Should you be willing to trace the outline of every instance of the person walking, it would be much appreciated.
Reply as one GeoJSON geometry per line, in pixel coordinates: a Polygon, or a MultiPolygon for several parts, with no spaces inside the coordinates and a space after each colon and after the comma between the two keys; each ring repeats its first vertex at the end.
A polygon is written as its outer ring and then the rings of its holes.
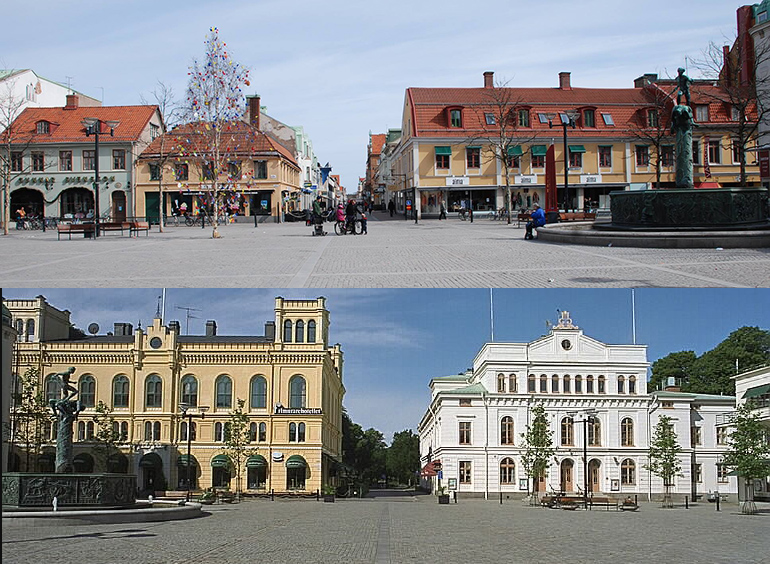
{"type": "Polygon", "coordinates": [[[439,220],[443,219],[446,220],[447,218],[446,210],[445,201],[442,199],[440,203],[440,211],[439,220]]]}
{"type": "Polygon", "coordinates": [[[393,200],[391,199],[388,204],[388,210],[391,218],[392,217],[394,216],[395,208],[395,204],[393,200]]]}

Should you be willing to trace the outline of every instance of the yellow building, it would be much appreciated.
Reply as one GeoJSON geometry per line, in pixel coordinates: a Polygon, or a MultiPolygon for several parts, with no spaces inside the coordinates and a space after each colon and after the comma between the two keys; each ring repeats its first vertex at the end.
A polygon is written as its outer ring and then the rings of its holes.
{"type": "MultiPolygon", "coordinates": [[[[16,343],[13,371],[21,375],[30,367],[38,367],[46,399],[58,398],[61,391],[53,375],[74,365],[80,400],[85,407],[75,429],[75,471],[119,471],[137,474],[139,488],[145,492],[187,489],[187,466],[190,462],[194,490],[209,487],[235,488],[235,468],[224,452],[226,428],[239,399],[244,400],[251,435],[250,452],[241,469],[243,491],[313,493],[327,483],[335,485],[342,443],[343,354],[339,345],[328,345],[329,314],[323,297],[313,300],[291,300],[278,297],[275,301],[275,319],[265,323],[264,336],[219,336],[214,321],[207,321],[205,335],[182,335],[179,322],[163,323],[158,315],[150,326],[133,328],[129,323],[116,323],[111,333],[87,336],[62,328],[59,334],[46,334],[44,338],[28,341],[22,336],[16,343]],[[90,416],[101,401],[111,409],[116,428],[122,433],[121,455],[100,465],[92,455],[94,425],[90,416]],[[189,424],[191,457],[187,456],[189,424]]],[[[46,312],[69,315],[50,306],[42,296],[32,300],[6,300],[14,322],[33,318],[38,327],[46,326],[46,312]]],[[[20,456],[24,445],[15,445],[11,436],[10,468],[24,470],[25,456],[20,456]]],[[[52,441],[44,450],[37,469],[44,471],[51,462],[52,441]]]]}

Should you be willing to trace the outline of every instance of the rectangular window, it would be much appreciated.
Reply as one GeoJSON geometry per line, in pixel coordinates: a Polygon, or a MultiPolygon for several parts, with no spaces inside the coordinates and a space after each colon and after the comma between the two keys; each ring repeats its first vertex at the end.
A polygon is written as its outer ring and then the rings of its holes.
{"type": "Polygon", "coordinates": [[[732,106],[731,111],[731,117],[732,121],[734,121],[738,122],[740,119],[740,111],[738,107],[734,106],[732,106]]]}
{"type": "Polygon", "coordinates": [[[254,161],[254,177],[257,179],[267,179],[267,161],[263,161],[254,161]]]}
{"type": "Polygon", "coordinates": [[[187,163],[179,163],[175,165],[175,176],[177,181],[181,181],[188,180],[189,171],[187,163]]]}
{"type": "Polygon", "coordinates": [[[698,122],[709,122],[709,109],[707,105],[700,105],[695,107],[696,113],[695,120],[698,122]]]}
{"type": "Polygon", "coordinates": [[[150,127],[151,139],[155,140],[153,139],[157,138],[160,134],[160,128],[158,125],[154,124],[150,124],[150,127]]]}
{"type": "Polygon", "coordinates": [[[657,128],[659,125],[659,118],[658,111],[654,109],[649,109],[647,112],[647,122],[649,128],[657,128]]]}
{"type": "Polygon", "coordinates": [[[610,126],[614,126],[614,121],[611,114],[606,113],[602,113],[601,115],[605,125],[610,126]]]}
{"type": "Polygon", "coordinates": [[[664,167],[674,167],[674,147],[670,145],[665,145],[661,147],[661,165],[664,167]]]}
{"type": "Polygon", "coordinates": [[[459,482],[462,484],[471,484],[471,461],[459,461],[459,482]]]}
{"type": "Polygon", "coordinates": [[[471,444],[471,422],[464,421],[459,423],[459,444],[466,445],[471,444]]]}
{"type": "Polygon", "coordinates": [[[636,146],[636,167],[645,167],[649,165],[649,146],[636,146]]]}
{"type": "Polygon", "coordinates": [[[462,119],[461,110],[457,109],[452,109],[454,110],[450,110],[450,126],[454,128],[462,128],[462,119]]]}
{"type": "Polygon", "coordinates": [[[583,126],[587,128],[595,128],[595,111],[591,109],[584,111],[583,118],[583,126]]]}
{"type": "Polygon", "coordinates": [[[95,170],[95,150],[83,150],[82,155],[83,159],[82,170],[95,170]]]}
{"type": "Polygon", "coordinates": [[[485,113],[485,121],[487,125],[494,125],[496,124],[496,120],[494,114],[490,113],[485,113]]]}
{"type": "Polygon", "coordinates": [[[113,149],[113,170],[126,170],[126,151],[123,149],[113,149]]]}
{"type": "Polygon", "coordinates": [[[599,158],[599,167],[604,168],[612,168],[612,146],[598,146],[599,158]]]}
{"type": "Polygon", "coordinates": [[[37,134],[46,134],[50,133],[50,126],[49,122],[45,121],[39,121],[37,124],[37,129],[36,127],[37,134]]]}
{"type": "Polygon", "coordinates": [[[11,171],[16,172],[21,172],[23,168],[23,159],[22,152],[15,151],[11,153],[11,171]]]}
{"type": "Polygon", "coordinates": [[[507,157],[507,165],[509,169],[519,169],[520,167],[520,156],[516,155],[510,155],[510,153],[507,157]]]}
{"type": "Polygon", "coordinates": [[[238,180],[242,178],[241,167],[240,162],[237,161],[228,163],[228,175],[230,179],[234,180],[238,180]]]}
{"type": "Polygon", "coordinates": [[[157,181],[161,179],[160,171],[160,167],[158,163],[149,163],[149,173],[151,181],[157,181]]]}
{"type": "Polygon", "coordinates": [[[529,110],[523,109],[518,110],[518,123],[519,127],[530,127],[529,110]]]}
{"type": "Polygon", "coordinates": [[[740,164],[741,149],[739,141],[737,139],[733,139],[731,144],[732,150],[732,160],[733,164],[740,164]]]}
{"type": "Polygon", "coordinates": [[[59,151],[59,171],[72,171],[72,151],[59,151]]]}
{"type": "Polygon", "coordinates": [[[702,445],[702,435],[701,428],[694,425],[691,429],[691,445],[702,445]]]}
{"type": "Polygon", "coordinates": [[[700,162],[700,155],[699,142],[697,141],[693,141],[692,144],[692,160],[693,164],[699,164],[700,162]]]}
{"type": "Polygon", "coordinates": [[[466,398],[461,398],[459,401],[459,406],[462,407],[471,407],[472,404],[470,399],[466,398]]]}
{"type": "Polygon", "coordinates": [[[717,464],[717,483],[728,483],[728,468],[723,464],[717,464]]]}
{"type": "Polygon", "coordinates": [[[40,172],[44,171],[44,152],[31,152],[32,160],[32,170],[35,172],[40,172]]]}
{"type": "Polygon", "coordinates": [[[716,427],[716,445],[726,445],[728,437],[728,427],[716,427]]]}
{"type": "Polygon", "coordinates": [[[532,154],[531,157],[531,168],[545,168],[545,155],[536,155],[532,154]]]}
{"type": "Polygon", "coordinates": [[[721,145],[719,140],[708,140],[708,155],[710,164],[721,164],[721,145]]]}
{"type": "Polygon", "coordinates": [[[213,163],[208,163],[204,163],[201,168],[201,175],[203,180],[214,180],[214,167],[213,163]]]}
{"type": "Polygon", "coordinates": [[[466,150],[467,168],[480,168],[480,148],[476,147],[468,147],[466,150]]]}
{"type": "Polygon", "coordinates": [[[450,163],[451,151],[451,147],[435,147],[436,169],[449,169],[450,163]]]}
{"type": "Polygon", "coordinates": [[[570,168],[582,168],[582,152],[573,152],[570,148],[569,153],[569,164],[570,168]]]}
{"type": "Polygon", "coordinates": [[[702,464],[697,463],[692,465],[692,479],[694,483],[702,483],[702,464]]]}

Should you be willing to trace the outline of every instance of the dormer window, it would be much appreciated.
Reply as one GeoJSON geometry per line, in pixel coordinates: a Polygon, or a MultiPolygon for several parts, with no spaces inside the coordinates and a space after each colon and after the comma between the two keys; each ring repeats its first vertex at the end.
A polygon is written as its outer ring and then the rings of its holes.
{"type": "Polygon", "coordinates": [[[462,108],[458,107],[451,107],[447,109],[449,127],[454,128],[463,128],[462,112],[462,108]]]}
{"type": "Polygon", "coordinates": [[[517,112],[518,122],[518,126],[526,128],[530,127],[530,114],[529,109],[519,109],[517,112]]]}
{"type": "Polygon", "coordinates": [[[48,121],[42,120],[37,122],[36,127],[36,133],[39,134],[49,134],[50,132],[50,124],[48,121]]]}
{"type": "Polygon", "coordinates": [[[657,128],[659,124],[659,117],[657,109],[647,109],[647,123],[649,128],[657,128]]]}
{"type": "Polygon", "coordinates": [[[601,114],[605,125],[610,126],[615,126],[614,121],[612,115],[608,113],[603,113],[601,114]]]}
{"type": "Polygon", "coordinates": [[[583,127],[588,128],[593,128],[596,126],[595,121],[595,109],[585,109],[583,112],[583,127]]]}
{"type": "Polygon", "coordinates": [[[696,116],[695,117],[696,121],[701,122],[709,122],[709,107],[706,105],[699,105],[695,107],[696,116]]]}

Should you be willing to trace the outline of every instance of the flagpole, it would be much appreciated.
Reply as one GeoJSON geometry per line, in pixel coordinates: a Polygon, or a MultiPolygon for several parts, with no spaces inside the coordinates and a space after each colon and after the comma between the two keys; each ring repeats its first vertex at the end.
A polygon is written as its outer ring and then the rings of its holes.
{"type": "Polygon", "coordinates": [[[491,341],[494,342],[494,324],[493,301],[493,291],[491,287],[490,290],[490,313],[491,335],[491,341]]]}
{"type": "Polygon", "coordinates": [[[636,342],[636,331],[635,308],[635,290],[631,288],[631,294],[632,316],[632,342],[635,346],[636,342]]]}

